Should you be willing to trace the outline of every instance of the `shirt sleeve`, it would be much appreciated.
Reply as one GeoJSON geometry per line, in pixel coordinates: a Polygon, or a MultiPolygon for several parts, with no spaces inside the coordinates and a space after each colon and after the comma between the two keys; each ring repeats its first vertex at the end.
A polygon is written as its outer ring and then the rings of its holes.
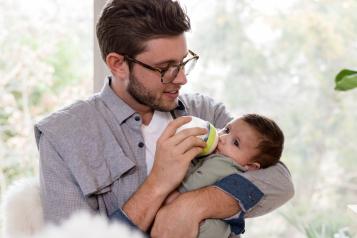
{"type": "Polygon", "coordinates": [[[45,222],[58,223],[68,218],[75,211],[83,209],[90,211],[92,210],[75,181],[70,171],[54,148],[46,138],[45,134],[42,134],[39,141],[40,163],[40,191],[43,208],[43,211],[45,222]]]}
{"type": "Polygon", "coordinates": [[[294,188],[289,170],[287,168],[281,161],[275,165],[269,167],[265,169],[261,169],[247,172],[241,175],[256,185],[264,194],[262,198],[251,210],[247,211],[245,217],[255,217],[263,215],[268,213],[283,205],[294,196],[294,188]]]}
{"type": "Polygon", "coordinates": [[[232,196],[239,202],[241,209],[245,214],[245,217],[254,217],[263,215],[277,208],[287,202],[294,194],[294,188],[291,179],[290,173],[283,163],[279,162],[277,165],[271,166],[265,169],[261,169],[238,174],[230,175],[215,183],[216,186],[232,196]]]}
{"type": "Polygon", "coordinates": [[[141,230],[133,223],[122,209],[118,209],[118,210],[113,213],[113,214],[108,217],[110,221],[118,221],[124,224],[125,224],[133,230],[140,233],[143,237],[149,237],[148,234],[145,233],[141,230]]]}
{"type": "Polygon", "coordinates": [[[214,185],[218,188],[227,193],[235,198],[239,204],[242,211],[246,212],[250,210],[261,200],[264,195],[262,191],[250,181],[244,177],[240,174],[232,174],[216,182],[214,185]]]}
{"type": "MultiPolygon", "coordinates": [[[[94,200],[90,201],[82,193],[72,174],[56,150],[46,138],[46,136],[42,134],[39,141],[40,161],[40,189],[44,218],[46,223],[50,222],[51,223],[58,224],[62,221],[69,218],[74,212],[83,209],[94,213],[93,207],[89,205],[94,200]]],[[[127,216],[121,209],[119,209],[107,218],[112,221],[118,221],[127,225],[133,229],[141,232],[144,237],[147,237],[127,216]]],[[[98,206],[98,204],[94,201],[93,206],[98,206]]]]}

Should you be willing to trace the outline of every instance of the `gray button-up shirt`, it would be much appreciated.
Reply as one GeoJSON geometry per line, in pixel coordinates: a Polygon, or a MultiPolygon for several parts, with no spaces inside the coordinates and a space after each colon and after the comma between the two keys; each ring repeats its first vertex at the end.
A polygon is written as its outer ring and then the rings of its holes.
{"type": "MultiPolygon", "coordinates": [[[[147,175],[144,140],[141,130],[141,119],[137,120],[140,115],[136,112],[111,90],[109,78],[105,84],[101,92],[84,101],[77,102],[50,115],[35,125],[35,135],[40,154],[40,170],[41,196],[43,204],[45,221],[57,222],[68,217],[73,212],[80,209],[86,209],[99,212],[110,216],[120,208],[144,181],[147,175]]],[[[283,204],[292,197],[294,191],[289,172],[283,164],[279,164],[266,169],[244,173],[222,181],[217,186],[234,196],[240,204],[243,211],[247,212],[246,216],[255,216],[264,214],[283,204]]],[[[208,97],[198,94],[186,94],[179,97],[179,106],[172,112],[175,117],[186,115],[192,115],[209,121],[218,128],[222,128],[232,119],[223,104],[219,103],[208,97]]]]}

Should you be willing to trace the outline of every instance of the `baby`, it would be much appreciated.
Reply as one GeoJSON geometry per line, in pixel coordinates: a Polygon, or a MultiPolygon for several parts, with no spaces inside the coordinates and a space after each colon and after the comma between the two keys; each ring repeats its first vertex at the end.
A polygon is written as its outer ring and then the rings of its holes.
{"type": "MultiPolygon", "coordinates": [[[[213,184],[217,181],[231,174],[264,168],[276,164],[279,160],[283,151],[284,136],[281,130],[275,122],[268,118],[255,114],[247,114],[228,123],[225,128],[220,131],[218,144],[214,153],[207,156],[195,159],[186,176],[178,190],[172,193],[165,203],[170,203],[181,193],[193,190],[213,184]]],[[[221,220],[217,219],[207,219],[200,227],[199,238],[212,238],[216,237],[225,238],[230,236],[231,231],[229,225],[221,220]]]]}

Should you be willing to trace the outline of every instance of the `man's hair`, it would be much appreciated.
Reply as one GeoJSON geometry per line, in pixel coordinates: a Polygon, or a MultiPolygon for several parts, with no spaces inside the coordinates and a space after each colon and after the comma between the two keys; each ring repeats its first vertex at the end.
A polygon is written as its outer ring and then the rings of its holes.
{"type": "Polygon", "coordinates": [[[149,40],[164,37],[177,36],[185,32],[190,30],[190,19],[177,1],[169,0],[109,0],[106,4],[101,14],[96,26],[96,33],[103,60],[105,61],[107,55],[111,52],[113,52],[134,57],[145,50],[145,43],[149,40]]]}
{"type": "Polygon", "coordinates": [[[249,124],[253,128],[260,134],[261,138],[257,148],[259,151],[258,153],[252,160],[259,163],[261,168],[265,168],[272,165],[276,164],[279,160],[281,156],[283,149],[284,139],[284,135],[282,131],[276,123],[272,120],[266,117],[260,115],[254,114],[247,114],[242,117],[242,120],[249,124]]]}

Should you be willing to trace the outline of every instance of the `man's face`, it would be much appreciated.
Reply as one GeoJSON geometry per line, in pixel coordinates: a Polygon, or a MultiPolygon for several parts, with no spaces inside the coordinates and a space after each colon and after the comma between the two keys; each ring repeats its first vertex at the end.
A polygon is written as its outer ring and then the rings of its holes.
{"type": "Polygon", "coordinates": [[[241,119],[238,118],[227,124],[225,128],[220,131],[219,136],[219,140],[216,152],[231,158],[237,163],[243,166],[248,165],[252,163],[252,159],[258,152],[257,146],[258,146],[260,139],[259,134],[248,124],[241,119]]]}
{"type": "MultiPolygon", "coordinates": [[[[127,92],[138,102],[149,107],[154,110],[165,111],[169,111],[176,108],[180,87],[187,83],[187,79],[182,69],[175,79],[170,83],[164,85],[161,81],[161,76],[159,72],[150,70],[137,64],[133,64],[127,88],[127,92]]],[[[184,35],[183,34],[175,37],[154,39],[147,42],[145,51],[134,58],[148,65],[162,69],[166,67],[170,64],[179,64],[184,59],[188,52],[184,35]]]]}

